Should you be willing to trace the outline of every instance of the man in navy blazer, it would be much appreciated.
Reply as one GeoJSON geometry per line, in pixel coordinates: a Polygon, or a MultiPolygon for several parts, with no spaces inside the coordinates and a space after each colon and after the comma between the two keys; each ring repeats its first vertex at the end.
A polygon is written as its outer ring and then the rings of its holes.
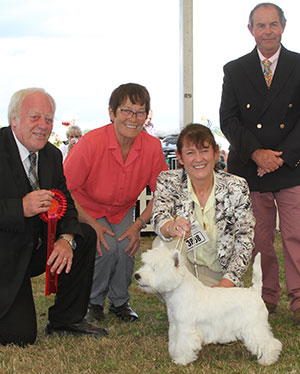
{"type": "Polygon", "coordinates": [[[281,45],[281,37],[287,23],[282,9],[271,3],[261,3],[256,6],[250,14],[248,27],[256,42],[256,47],[252,52],[224,66],[224,78],[220,114],[221,129],[230,143],[228,162],[228,171],[246,178],[250,188],[254,214],[256,219],[254,257],[257,252],[262,252],[263,286],[263,298],[269,311],[274,312],[282,292],[279,277],[278,261],[274,247],[277,208],[279,213],[284,255],[287,293],[291,300],[290,308],[294,313],[294,322],[300,325],[300,232],[299,228],[300,214],[300,54],[289,51],[281,45]],[[268,77],[271,84],[267,84],[268,77]]]}
{"type": "Polygon", "coordinates": [[[45,272],[47,252],[47,224],[39,218],[39,214],[48,211],[54,194],[50,189],[58,189],[65,195],[67,202],[66,214],[58,221],[54,249],[48,260],[52,272],[58,274],[58,289],[54,304],[49,310],[46,330],[47,334],[56,333],[86,334],[97,336],[107,335],[107,330],[88,324],[84,319],[87,308],[92,281],[96,244],[96,234],[89,225],[79,223],[73,201],[67,189],[63,172],[61,151],[47,141],[52,131],[55,108],[55,100],[41,88],[31,88],[16,92],[11,99],[8,112],[10,126],[0,129],[0,269],[0,344],[16,344],[21,346],[34,343],[37,333],[36,316],[30,278],[45,272]],[[29,181],[30,167],[29,153],[36,154],[39,189],[33,190],[29,181]]]}

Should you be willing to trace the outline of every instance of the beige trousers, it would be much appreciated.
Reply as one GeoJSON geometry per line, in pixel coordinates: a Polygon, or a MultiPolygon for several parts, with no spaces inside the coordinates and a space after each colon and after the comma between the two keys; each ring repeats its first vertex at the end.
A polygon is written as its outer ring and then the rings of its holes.
{"type": "MultiPolygon", "coordinates": [[[[186,259],[186,265],[189,271],[195,276],[204,284],[209,287],[215,285],[219,283],[223,277],[223,272],[215,272],[211,270],[206,266],[202,265],[195,265],[189,261],[186,255],[186,259]]],[[[182,252],[186,254],[187,250],[184,242],[183,247],[180,239],[175,238],[171,241],[163,241],[158,235],[154,240],[152,244],[152,249],[159,245],[160,242],[163,242],[165,246],[171,250],[175,250],[176,247],[179,251],[182,247],[182,252]],[[179,244],[178,242],[179,239],[179,244]]]]}

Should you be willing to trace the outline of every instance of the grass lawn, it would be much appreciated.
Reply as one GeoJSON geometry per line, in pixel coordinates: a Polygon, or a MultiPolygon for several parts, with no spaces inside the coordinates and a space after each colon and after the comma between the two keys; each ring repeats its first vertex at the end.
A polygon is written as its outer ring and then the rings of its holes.
{"type": "MultiPolygon", "coordinates": [[[[276,373],[293,374],[300,373],[300,329],[295,327],[292,320],[292,313],[289,308],[289,301],[285,293],[285,288],[280,236],[275,240],[281,267],[281,282],[284,289],[284,293],[275,314],[269,317],[274,334],[283,344],[283,350],[278,362],[270,367],[261,367],[240,342],[229,345],[213,345],[205,346],[199,354],[197,361],[185,367],[177,366],[171,362],[168,352],[168,320],[165,306],[154,296],[143,293],[133,282],[131,289],[131,304],[140,317],[140,321],[131,323],[120,322],[115,317],[108,314],[103,324],[110,332],[108,337],[100,339],[88,337],[69,337],[45,336],[44,330],[47,319],[47,309],[53,302],[53,296],[44,297],[44,275],[33,280],[33,284],[38,320],[38,335],[37,342],[32,346],[24,348],[14,347],[0,347],[0,374],[7,374],[76,374],[117,373],[128,374],[136,373],[159,374],[170,373],[174,374],[189,373],[209,374],[213,373],[232,374],[276,373]]],[[[154,236],[143,236],[140,252],[150,248],[154,236]]],[[[251,275],[249,270],[245,279],[248,284],[251,275]]],[[[140,255],[137,255],[136,268],[140,263],[140,255]]]]}

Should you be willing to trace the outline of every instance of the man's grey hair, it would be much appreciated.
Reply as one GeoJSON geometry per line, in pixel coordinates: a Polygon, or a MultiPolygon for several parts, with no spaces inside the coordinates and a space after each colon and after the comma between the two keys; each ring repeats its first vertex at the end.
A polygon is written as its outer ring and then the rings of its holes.
{"type": "Polygon", "coordinates": [[[286,24],[286,18],[285,18],[283,10],[280,7],[273,3],[267,2],[263,3],[261,3],[255,6],[255,7],[251,12],[250,14],[248,23],[251,29],[253,29],[253,17],[254,13],[257,9],[261,7],[265,7],[272,6],[277,10],[281,25],[284,28],[286,24]]]}
{"type": "Polygon", "coordinates": [[[33,87],[35,88],[29,88],[20,90],[14,93],[10,101],[8,108],[8,121],[11,126],[11,120],[14,119],[19,119],[20,113],[20,108],[23,101],[25,97],[29,95],[34,93],[39,92],[43,93],[48,96],[49,99],[52,106],[53,111],[53,115],[55,113],[56,105],[54,98],[42,88],[37,88],[33,87]]]}

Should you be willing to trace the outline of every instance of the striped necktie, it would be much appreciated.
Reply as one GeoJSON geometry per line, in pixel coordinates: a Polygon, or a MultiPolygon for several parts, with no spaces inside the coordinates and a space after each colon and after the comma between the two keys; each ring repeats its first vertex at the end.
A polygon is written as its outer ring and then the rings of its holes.
{"type": "Polygon", "coordinates": [[[30,165],[28,172],[28,176],[31,186],[33,190],[37,190],[40,189],[39,184],[36,168],[36,159],[37,157],[35,153],[30,153],[28,157],[29,157],[30,165]]]}
{"type": "Polygon", "coordinates": [[[271,62],[270,60],[266,59],[262,61],[264,66],[264,75],[266,83],[268,87],[269,88],[270,88],[272,80],[272,71],[270,67],[272,63],[271,62]]]}

